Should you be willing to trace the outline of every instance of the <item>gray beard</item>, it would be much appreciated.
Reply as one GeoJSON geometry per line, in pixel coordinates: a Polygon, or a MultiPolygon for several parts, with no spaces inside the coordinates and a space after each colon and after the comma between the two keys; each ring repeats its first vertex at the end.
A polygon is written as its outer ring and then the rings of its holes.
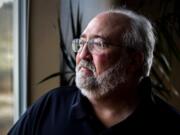
{"type": "Polygon", "coordinates": [[[117,63],[108,69],[98,76],[96,78],[94,75],[95,75],[94,71],[95,72],[94,68],[91,63],[88,62],[84,60],[81,61],[79,65],[77,65],[76,70],[76,79],[75,79],[77,87],[78,87],[83,95],[87,97],[100,98],[110,93],[121,84],[124,84],[126,81],[127,76],[125,70],[124,66],[125,67],[122,63],[123,63],[122,58],[117,63]],[[82,66],[80,65],[89,65],[91,66],[87,66],[94,74],[91,76],[87,76],[82,72],[78,69],[82,66]]]}

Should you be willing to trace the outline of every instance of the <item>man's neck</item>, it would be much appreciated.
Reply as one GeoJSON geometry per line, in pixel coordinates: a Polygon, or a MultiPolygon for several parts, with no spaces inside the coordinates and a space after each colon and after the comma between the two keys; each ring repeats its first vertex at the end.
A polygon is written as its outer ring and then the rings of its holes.
{"type": "Polygon", "coordinates": [[[125,93],[120,92],[118,92],[122,90],[114,90],[117,91],[110,94],[107,96],[100,98],[88,98],[93,107],[94,111],[96,115],[99,119],[106,127],[110,127],[124,120],[133,113],[137,106],[139,102],[138,100],[138,96],[136,91],[132,92],[133,91],[129,92],[126,91],[125,93]]]}

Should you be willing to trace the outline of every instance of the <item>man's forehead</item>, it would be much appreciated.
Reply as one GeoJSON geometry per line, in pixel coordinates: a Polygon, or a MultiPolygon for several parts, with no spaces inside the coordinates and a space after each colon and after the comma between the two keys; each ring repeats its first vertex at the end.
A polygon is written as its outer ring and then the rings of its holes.
{"type": "Polygon", "coordinates": [[[82,34],[81,37],[87,38],[87,37],[91,38],[95,37],[99,37],[97,36],[104,38],[102,37],[106,38],[107,36],[107,38],[112,35],[112,36],[117,34],[118,33],[122,33],[127,27],[129,19],[128,17],[119,13],[101,13],[99,14],[91,20],[82,34]]]}
{"type": "Polygon", "coordinates": [[[105,28],[105,24],[106,22],[101,20],[101,19],[95,17],[95,18],[92,19],[85,29],[81,35],[82,38],[101,38],[106,37],[105,34],[105,29],[108,29],[106,28],[105,28]]]}

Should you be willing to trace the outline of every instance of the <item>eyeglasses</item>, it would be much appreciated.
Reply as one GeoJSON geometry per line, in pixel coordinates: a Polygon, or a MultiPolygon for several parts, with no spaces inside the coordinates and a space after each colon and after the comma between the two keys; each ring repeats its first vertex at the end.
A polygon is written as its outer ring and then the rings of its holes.
{"type": "Polygon", "coordinates": [[[83,39],[74,39],[72,42],[72,50],[77,53],[81,52],[85,44],[87,45],[89,51],[93,54],[102,53],[105,49],[109,47],[107,43],[105,43],[102,39],[96,38],[95,39],[91,39],[87,41],[83,39]]]}

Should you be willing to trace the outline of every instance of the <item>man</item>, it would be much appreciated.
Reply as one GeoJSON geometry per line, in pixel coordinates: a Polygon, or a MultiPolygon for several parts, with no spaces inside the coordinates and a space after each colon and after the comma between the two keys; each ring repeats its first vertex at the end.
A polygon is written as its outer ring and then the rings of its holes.
{"type": "Polygon", "coordinates": [[[151,88],[150,80],[148,77],[152,63],[155,38],[152,25],[146,18],[133,12],[128,10],[121,9],[119,10],[113,10],[100,13],[94,18],[90,22],[80,37],[80,39],[74,39],[72,43],[73,50],[77,52],[76,61],[76,83],[77,87],[62,87],[51,91],[42,97],[34,104],[27,111],[14,126],[10,131],[8,135],[70,135],[74,134],[81,135],[110,135],[129,134],[133,132],[135,134],[159,133],[180,134],[180,115],[172,108],[152,93],[151,88]]]}

